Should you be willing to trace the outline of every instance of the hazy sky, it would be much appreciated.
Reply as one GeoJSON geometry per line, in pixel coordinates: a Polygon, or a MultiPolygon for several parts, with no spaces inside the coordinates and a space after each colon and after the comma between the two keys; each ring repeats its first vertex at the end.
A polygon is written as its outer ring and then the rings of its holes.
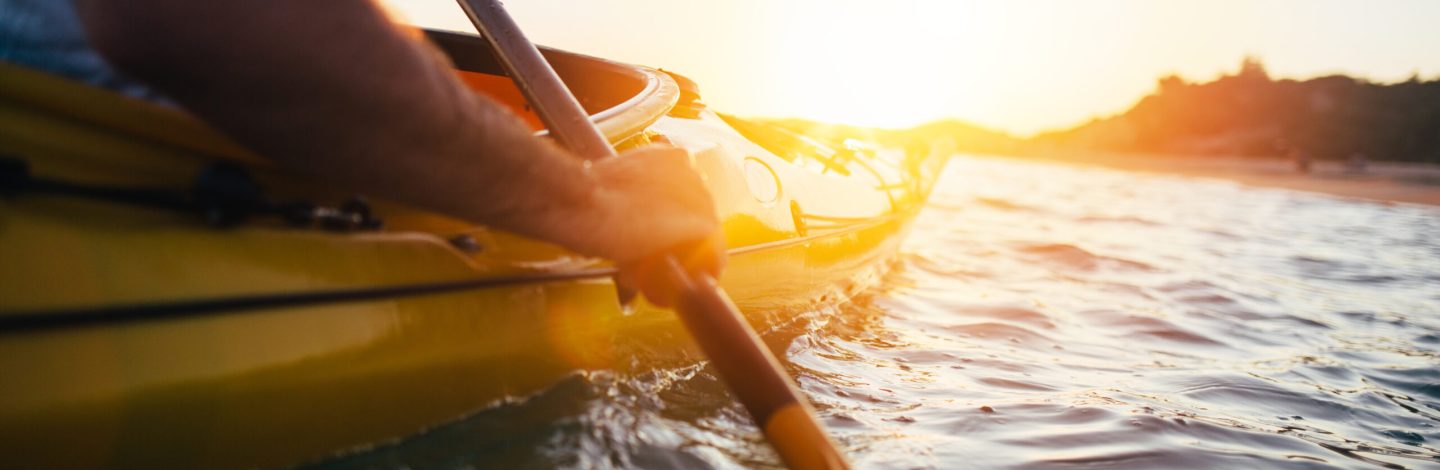
{"type": "MultiPolygon", "coordinates": [[[[706,101],[719,110],[741,115],[797,117],[865,125],[904,126],[950,116],[1022,134],[1076,124],[1092,117],[1121,112],[1154,88],[1156,78],[1172,72],[1197,81],[1234,71],[1247,53],[1262,58],[1273,75],[1301,78],[1339,72],[1385,81],[1404,80],[1416,71],[1426,78],[1440,77],[1440,0],[1005,0],[983,1],[933,0],[736,0],[703,2],[684,0],[509,0],[507,8],[535,42],[578,52],[677,71],[698,81],[706,101]]],[[[473,31],[455,3],[442,0],[386,0],[408,20],[424,26],[473,31]]]]}

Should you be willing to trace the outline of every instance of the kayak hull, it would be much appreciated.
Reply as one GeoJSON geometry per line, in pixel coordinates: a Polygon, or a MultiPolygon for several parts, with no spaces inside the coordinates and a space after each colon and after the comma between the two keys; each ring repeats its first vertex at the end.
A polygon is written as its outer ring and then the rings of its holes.
{"type": "MultiPolygon", "coordinates": [[[[320,458],[351,446],[404,436],[453,419],[503,399],[528,395],[578,370],[626,369],[636,355],[667,356],[676,364],[699,359],[680,325],[666,312],[646,308],[628,315],[618,308],[614,288],[608,281],[581,281],[338,305],[89,328],[84,331],[44,332],[0,340],[0,368],[10,378],[26,377],[6,385],[0,452],[12,458],[62,443],[69,451],[22,463],[45,467],[273,467],[320,458]]],[[[722,281],[747,312],[792,313],[828,299],[844,299],[879,274],[903,224],[896,223],[856,232],[850,240],[827,240],[765,254],[762,260],[737,258],[722,281]],[[826,266],[806,264],[840,249],[853,254],[857,244],[870,244],[870,249],[826,266]]],[[[775,328],[764,316],[752,316],[756,329],[775,328]]]]}

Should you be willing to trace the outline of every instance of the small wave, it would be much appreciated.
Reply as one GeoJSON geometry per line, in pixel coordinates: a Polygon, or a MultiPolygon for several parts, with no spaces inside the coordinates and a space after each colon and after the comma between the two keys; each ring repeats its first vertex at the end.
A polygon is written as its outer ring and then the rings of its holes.
{"type": "Polygon", "coordinates": [[[989,340],[999,340],[1027,344],[1054,343],[1047,336],[1024,327],[996,322],[971,323],[946,327],[945,330],[966,337],[989,340]]]}
{"type": "Polygon", "coordinates": [[[1195,345],[1216,346],[1226,346],[1224,343],[1217,341],[1206,336],[1175,328],[1166,329],[1142,330],[1129,333],[1125,337],[1138,338],[1136,337],[1149,338],[1154,338],[1168,341],[1195,345]]]}
{"type": "Polygon", "coordinates": [[[1425,368],[1421,369],[1376,369],[1364,373],[1366,380],[1393,390],[1403,392],[1408,395],[1418,395],[1428,397],[1432,399],[1440,399],[1440,368],[1425,368]]]}
{"type": "Polygon", "coordinates": [[[1274,383],[1249,376],[1223,375],[1198,375],[1180,380],[1175,394],[1200,400],[1212,406],[1232,410],[1248,410],[1250,416],[1298,416],[1307,419],[1321,419],[1331,421],[1343,421],[1350,416],[1351,407],[1327,398],[1287,389],[1274,383]]]}
{"type": "Polygon", "coordinates": [[[1073,245],[1065,244],[1045,243],[1047,244],[1029,244],[1018,246],[1017,251],[1024,254],[1033,255],[1035,260],[1045,262],[1075,270],[1090,271],[1104,268],[1125,270],[1144,271],[1156,271],[1154,267],[1145,263],[1126,259],[1098,255],[1073,245]]]}
{"type": "Polygon", "coordinates": [[[1045,329],[1054,329],[1056,326],[1047,315],[1036,310],[1020,307],[998,306],[976,306],[972,307],[960,307],[951,311],[967,316],[974,316],[997,319],[1005,321],[1022,323],[1029,326],[1045,329]]]}
{"type": "Polygon", "coordinates": [[[1120,331],[1120,335],[1127,338],[1154,339],[1197,345],[1214,346],[1227,346],[1222,342],[1179,326],[1169,321],[1153,317],[1132,314],[1120,311],[1105,310],[1088,311],[1084,317],[1095,324],[1110,329],[1116,329],[1120,331]]]}
{"type": "Polygon", "coordinates": [[[1109,223],[1126,224],[1153,227],[1159,227],[1165,225],[1158,222],[1134,216],[1083,216],[1075,219],[1075,222],[1083,224],[1100,223],[1109,223]]]}
{"type": "Polygon", "coordinates": [[[1199,293],[1201,294],[1184,295],[1178,296],[1175,300],[1189,304],[1214,305],[1229,305],[1238,304],[1237,300],[1229,296],[1219,293],[1199,293]]]}
{"type": "Polygon", "coordinates": [[[1040,383],[1032,381],[1001,378],[995,377],[976,378],[976,381],[986,385],[1008,389],[1017,390],[1049,392],[1057,390],[1056,388],[1040,383]]]}
{"type": "Polygon", "coordinates": [[[988,207],[1008,211],[1018,211],[1033,212],[1038,210],[1035,208],[1003,199],[998,198],[984,197],[978,196],[974,198],[974,202],[988,207]]]}
{"type": "Polygon", "coordinates": [[[1215,284],[1204,280],[1192,279],[1184,281],[1169,283],[1156,287],[1156,290],[1168,293],[1174,293],[1196,291],[1211,291],[1221,289],[1215,284]]]}
{"type": "Polygon", "coordinates": [[[1337,279],[1347,282],[1362,284],[1386,284],[1404,280],[1404,278],[1396,276],[1388,275],[1362,274],[1347,276],[1337,279]]]}

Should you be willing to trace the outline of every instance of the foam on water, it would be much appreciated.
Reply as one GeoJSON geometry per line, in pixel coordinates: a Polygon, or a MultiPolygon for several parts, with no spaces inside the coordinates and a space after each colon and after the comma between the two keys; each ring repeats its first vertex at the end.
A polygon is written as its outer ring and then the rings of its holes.
{"type": "MultiPolygon", "coordinates": [[[[991,159],[963,158],[953,162],[885,282],[859,299],[814,316],[820,320],[770,333],[769,341],[788,341],[787,364],[857,468],[1085,467],[1124,468],[1216,468],[1440,468],[1440,208],[1382,204],[1203,180],[991,159]]],[[[630,376],[601,372],[578,374],[548,391],[406,440],[323,464],[330,467],[396,468],[521,467],[772,467],[779,462],[712,372],[702,364],[630,376]]]]}

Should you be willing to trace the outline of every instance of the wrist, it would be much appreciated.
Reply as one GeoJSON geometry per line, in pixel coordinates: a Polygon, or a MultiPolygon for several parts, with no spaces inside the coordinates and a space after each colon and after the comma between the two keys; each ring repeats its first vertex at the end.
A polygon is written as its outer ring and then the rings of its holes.
{"type": "Polygon", "coordinates": [[[539,237],[554,242],[583,255],[605,257],[604,242],[608,230],[614,230],[610,221],[614,220],[614,193],[605,187],[589,162],[576,160],[570,154],[564,154],[567,160],[564,171],[554,174],[551,203],[543,220],[546,225],[539,237]]]}

